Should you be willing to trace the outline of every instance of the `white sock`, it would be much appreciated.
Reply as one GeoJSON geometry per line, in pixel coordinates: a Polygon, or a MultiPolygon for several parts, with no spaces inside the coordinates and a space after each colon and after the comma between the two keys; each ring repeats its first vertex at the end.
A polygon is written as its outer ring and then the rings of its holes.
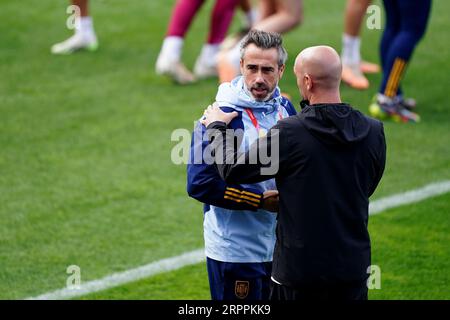
{"type": "Polygon", "coordinates": [[[80,17],[76,24],[76,34],[80,34],[90,40],[95,40],[96,37],[95,34],[93,26],[93,21],[91,17],[89,16],[85,16],[87,17],[80,17]]]}
{"type": "Polygon", "coordinates": [[[220,49],[220,44],[209,44],[207,43],[203,45],[199,58],[199,61],[205,65],[213,67],[217,65],[217,56],[220,49]]]}
{"type": "Polygon", "coordinates": [[[160,56],[163,57],[169,61],[173,62],[177,62],[181,60],[182,48],[183,48],[184,40],[182,37],[173,36],[169,36],[164,39],[160,53],[160,56]]]}
{"type": "Polygon", "coordinates": [[[259,20],[259,13],[257,9],[256,8],[252,8],[251,10],[245,13],[244,18],[243,24],[245,28],[250,29],[251,29],[254,24],[259,20]]]}
{"type": "Polygon", "coordinates": [[[343,34],[342,43],[342,54],[341,52],[342,63],[346,65],[356,65],[360,64],[361,60],[360,51],[360,39],[359,37],[355,37],[345,34],[343,34]]]}

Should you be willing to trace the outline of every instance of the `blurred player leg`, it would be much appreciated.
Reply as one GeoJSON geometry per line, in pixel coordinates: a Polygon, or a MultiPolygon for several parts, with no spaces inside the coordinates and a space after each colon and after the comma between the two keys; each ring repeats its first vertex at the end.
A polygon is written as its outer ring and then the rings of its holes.
{"type": "Polygon", "coordinates": [[[276,0],[259,0],[258,6],[259,14],[260,19],[256,22],[261,22],[259,21],[263,20],[276,13],[277,8],[276,7],[276,0]]]}
{"type": "Polygon", "coordinates": [[[239,2],[239,6],[241,10],[244,14],[245,16],[245,20],[243,24],[243,29],[250,30],[252,27],[256,22],[258,18],[258,11],[256,8],[252,8],[252,5],[250,0],[240,0],[239,2]]]}
{"type": "Polygon", "coordinates": [[[235,67],[231,64],[230,65],[228,54],[233,49],[238,52],[237,55],[240,56],[239,51],[240,53],[239,46],[240,42],[243,38],[254,25],[258,20],[260,15],[257,9],[252,8],[250,0],[240,0],[239,8],[243,11],[245,15],[245,19],[243,23],[241,30],[225,38],[220,47],[220,51],[217,55],[217,72],[219,76],[219,83],[229,81],[235,77],[236,73],[235,67]]]}
{"type": "Polygon", "coordinates": [[[181,57],[184,40],[185,35],[189,28],[195,15],[203,4],[205,0],[178,0],[173,10],[169,24],[168,31],[161,48],[156,64],[156,72],[159,74],[168,76],[178,83],[182,84],[186,84],[194,82],[195,78],[191,72],[187,69],[181,61],[181,57]]]}
{"type": "Polygon", "coordinates": [[[297,26],[302,22],[303,14],[303,0],[276,0],[275,3],[276,8],[276,12],[268,17],[258,22],[254,27],[256,29],[271,32],[284,33],[289,31],[293,29],[297,26]]]}
{"type": "Polygon", "coordinates": [[[83,49],[90,51],[94,51],[98,48],[98,44],[96,35],[93,27],[93,23],[92,19],[89,15],[88,10],[88,0],[72,0],[72,4],[79,7],[80,11],[80,17],[76,18],[75,30],[75,34],[71,37],[64,41],[56,44],[52,46],[51,51],[54,54],[69,54],[78,50],[83,49]]]}
{"type": "Polygon", "coordinates": [[[348,0],[345,13],[345,24],[342,45],[342,50],[341,54],[343,66],[342,80],[350,86],[356,89],[367,89],[369,86],[369,82],[362,72],[372,73],[379,72],[379,67],[375,64],[366,62],[361,60],[360,49],[360,32],[362,23],[367,9],[371,2],[371,0],[348,0]]]}
{"type": "MultiPolygon", "coordinates": [[[[290,31],[301,23],[303,18],[303,0],[260,0],[267,2],[263,4],[262,9],[260,13],[263,18],[258,21],[253,27],[255,29],[271,32],[284,33],[290,31]],[[273,13],[266,17],[272,10],[276,10],[273,13]]],[[[240,57],[240,42],[231,49],[220,54],[218,64],[219,80],[221,83],[230,81],[240,73],[239,69],[240,57]]]]}
{"type": "MultiPolygon", "coordinates": [[[[398,7],[393,3],[386,3],[386,26],[382,38],[380,48],[380,54],[383,71],[386,67],[385,65],[388,59],[389,47],[393,43],[396,36],[400,31],[400,19],[397,18],[400,14],[398,7]]],[[[397,97],[396,96],[397,101],[400,101],[401,105],[408,110],[412,110],[416,108],[416,103],[415,99],[409,98],[404,98],[402,92],[401,85],[399,85],[397,97]]]]}
{"type": "Polygon", "coordinates": [[[235,12],[236,8],[241,0],[217,0],[211,14],[210,23],[210,29],[207,42],[203,47],[194,67],[194,73],[198,79],[217,76],[217,56],[219,52],[221,44],[225,38],[227,32],[235,12]]]}
{"type": "Polygon", "coordinates": [[[242,26],[239,31],[227,36],[222,42],[220,48],[221,51],[227,51],[234,47],[248,32],[259,19],[259,14],[258,9],[252,8],[250,0],[239,0],[239,7],[244,14],[244,17],[242,22],[242,26]]]}
{"type": "Polygon", "coordinates": [[[431,7],[431,0],[414,1],[402,0],[384,0],[386,15],[388,20],[394,18],[398,21],[398,25],[391,23],[387,23],[386,28],[391,25],[396,25],[398,28],[397,32],[391,37],[389,33],[383,40],[381,48],[381,52],[383,64],[383,78],[378,95],[369,110],[373,116],[388,116],[397,121],[406,122],[416,122],[420,121],[420,117],[407,109],[399,91],[400,84],[405,73],[408,64],[417,45],[425,33],[431,7]]]}
{"type": "MultiPolygon", "coordinates": [[[[344,34],[345,34],[351,37],[359,37],[363,20],[368,8],[372,1],[370,0],[348,0],[347,3],[345,21],[345,27],[344,34]]],[[[363,73],[376,73],[380,72],[380,66],[376,64],[370,62],[364,61],[361,57],[360,64],[360,68],[363,73]]],[[[358,45],[358,52],[360,57],[360,48],[358,45]]]]}

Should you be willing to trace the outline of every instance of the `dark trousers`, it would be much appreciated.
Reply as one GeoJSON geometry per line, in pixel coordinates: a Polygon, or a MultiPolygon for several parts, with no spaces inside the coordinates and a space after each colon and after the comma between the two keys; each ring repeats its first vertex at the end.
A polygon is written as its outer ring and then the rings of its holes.
{"type": "Polygon", "coordinates": [[[272,266],[272,262],[254,263],[239,263],[223,262],[211,259],[207,257],[207,266],[211,295],[212,300],[268,300],[270,289],[270,278],[272,266]]]}
{"type": "Polygon", "coordinates": [[[368,288],[365,279],[364,281],[348,282],[335,282],[331,283],[325,282],[319,282],[292,287],[280,285],[272,281],[271,282],[270,300],[331,300],[335,301],[356,300],[368,300],[368,288]]]}
{"type": "Polygon", "coordinates": [[[383,79],[379,92],[391,97],[402,94],[400,84],[411,56],[418,43],[425,33],[431,8],[431,0],[383,0],[386,14],[386,23],[385,28],[381,42],[380,50],[383,72],[383,79]]]}

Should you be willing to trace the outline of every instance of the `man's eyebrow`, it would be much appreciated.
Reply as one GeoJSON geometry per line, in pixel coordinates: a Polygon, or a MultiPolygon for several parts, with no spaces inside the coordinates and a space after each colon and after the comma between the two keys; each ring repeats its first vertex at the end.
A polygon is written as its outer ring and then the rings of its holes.
{"type": "MultiPolygon", "coordinates": [[[[275,70],[275,68],[271,66],[261,66],[260,68],[263,70],[267,71],[271,71],[275,70]]],[[[247,64],[246,67],[249,68],[257,68],[260,66],[256,64],[247,64]]]]}

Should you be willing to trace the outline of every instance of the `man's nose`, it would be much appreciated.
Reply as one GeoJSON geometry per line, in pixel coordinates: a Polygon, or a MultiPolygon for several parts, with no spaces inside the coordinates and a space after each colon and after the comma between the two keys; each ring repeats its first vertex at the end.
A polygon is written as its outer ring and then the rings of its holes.
{"type": "Polygon", "coordinates": [[[264,78],[262,74],[262,72],[258,72],[256,76],[255,82],[258,83],[264,83],[264,78]]]}

